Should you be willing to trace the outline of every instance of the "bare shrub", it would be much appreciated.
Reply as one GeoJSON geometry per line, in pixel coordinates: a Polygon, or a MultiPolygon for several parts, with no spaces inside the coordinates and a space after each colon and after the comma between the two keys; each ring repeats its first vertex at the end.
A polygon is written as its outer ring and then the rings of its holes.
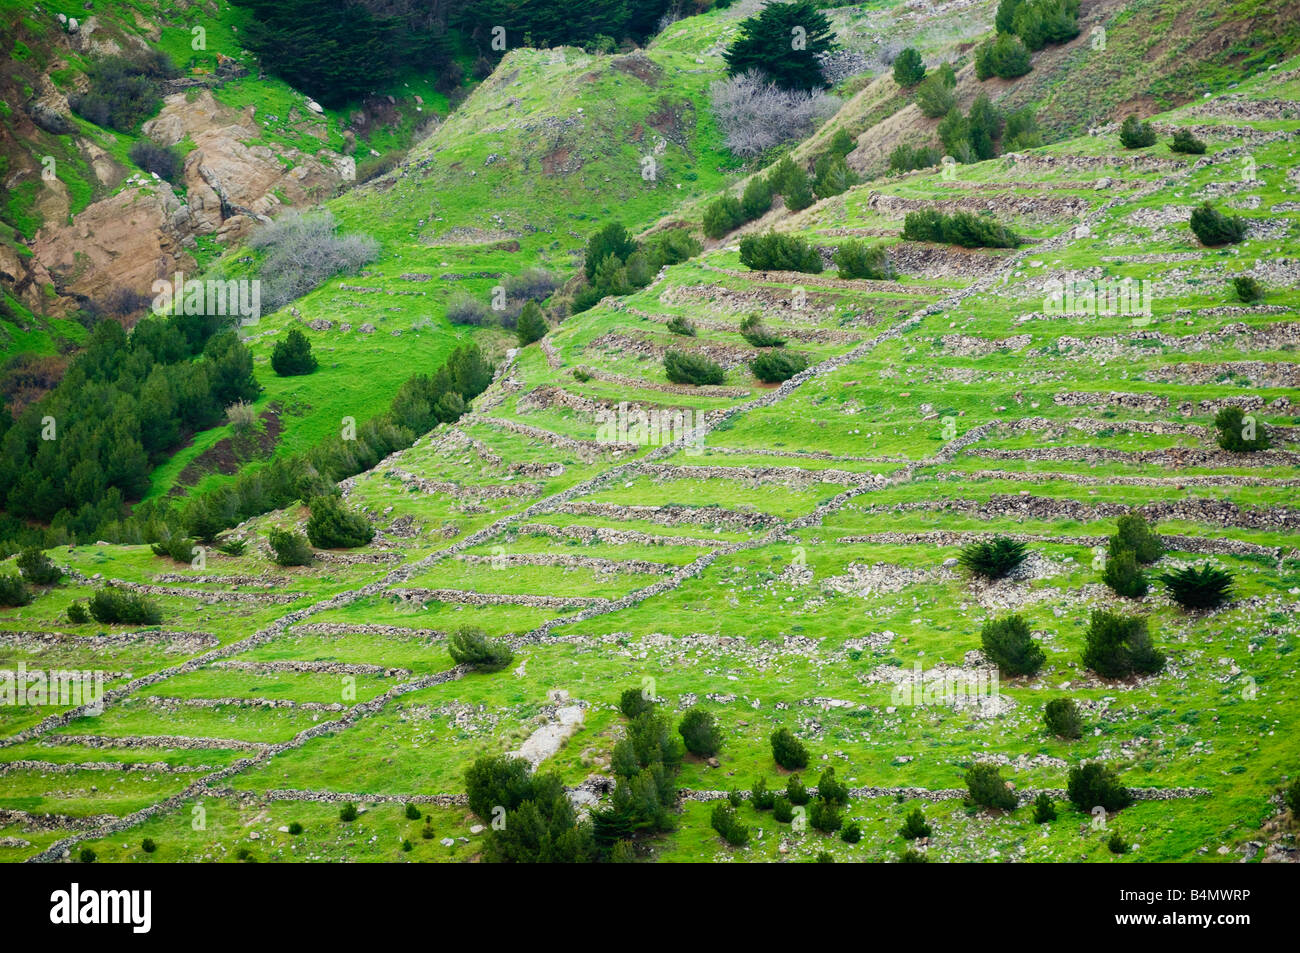
{"type": "Polygon", "coordinates": [[[710,87],[711,109],[723,131],[728,148],[738,156],[748,157],[758,155],[775,146],[787,141],[804,139],[812,133],[818,121],[833,115],[838,109],[839,101],[823,91],[783,90],[759,72],[751,70],[739,76],[715,82],[710,87]]]}
{"type": "Polygon", "coordinates": [[[559,283],[555,276],[544,268],[532,267],[517,275],[507,277],[503,283],[508,299],[518,299],[521,303],[527,300],[544,301],[555,289],[559,283]]]}
{"type": "Polygon", "coordinates": [[[446,316],[449,322],[456,325],[473,326],[483,326],[491,323],[491,311],[485,303],[467,294],[461,294],[454,297],[447,305],[446,316]]]}
{"type": "Polygon", "coordinates": [[[261,300],[263,311],[273,311],[309,292],[333,274],[355,271],[378,256],[379,244],[373,237],[364,234],[338,235],[336,222],[330,212],[300,213],[291,210],[256,231],[249,239],[250,247],[267,252],[259,272],[262,277],[261,300]]]}
{"type": "Polygon", "coordinates": [[[256,415],[252,404],[244,401],[239,401],[226,407],[226,421],[236,433],[243,433],[252,428],[256,419],[256,415]]]}

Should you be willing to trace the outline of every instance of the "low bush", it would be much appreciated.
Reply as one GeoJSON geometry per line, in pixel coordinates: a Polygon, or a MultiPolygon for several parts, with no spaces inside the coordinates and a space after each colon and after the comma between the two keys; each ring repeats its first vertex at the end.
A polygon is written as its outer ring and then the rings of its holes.
{"type": "Polygon", "coordinates": [[[154,554],[161,557],[169,558],[176,562],[189,564],[193,558],[194,540],[179,533],[175,533],[164,540],[151,544],[151,549],[154,554]]]}
{"type": "Polygon", "coordinates": [[[764,176],[755,175],[748,182],[740,200],[741,211],[745,221],[751,221],[760,217],[770,210],[773,198],[772,188],[764,176]]]}
{"type": "Polygon", "coordinates": [[[18,568],[23,578],[28,582],[34,585],[54,585],[62,578],[63,572],[45,554],[39,547],[28,547],[21,551],[16,562],[18,568]]]}
{"type": "Polygon", "coordinates": [[[964,247],[1014,248],[1020,244],[1020,238],[1014,232],[987,216],[960,211],[949,215],[929,208],[908,213],[905,217],[902,236],[904,240],[954,244],[964,247]]]}
{"type": "Polygon", "coordinates": [[[740,262],[752,270],[792,271],[816,274],[823,270],[822,260],[816,249],[796,235],[769,231],[766,235],[746,235],[740,242],[740,262]]]}
{"type": "Polygon", "coordinates": [[[1172,599],[1185,609],[1206,609],[1220,607],[1231,599],[1233,592],[1233,578],[1230,572],[1215,567],[1207,562],[1199,566],[1179,568],[1162,574],[1158,577],[1172,599]]]}
{"type": "Polygon", "coordinates": [[[358,816],[358,812],[355,804],[347,801],[339,811],[339,817],[342,822],[352,822],[356,820],[358,816]]]}
{"type": "Polygon", "coordinates": [[[993,40],[987,41],[976,49],[974,64],[977,78],[982,81],[994,76],[1005,79],[1013,79],[1027,74],[1032,68],[1031,52],[1017,36],[1001,33],[993,40]]]}
{"type": "Polygon", "coordinates": [[[153,174],[170,183],[176,183],[180,180],[183,170],[183,159],[177,151],[147,139],[140,139],[131,146],[128,152],[129,159],[146,172],[153,174]]]}
{"type": "Polygon", "coordinates": [[[740,324],[740,333],[751,346],[758,348],[771,348],[783,346],[786,342],[784,338],[769,330],[763,323],[761,316],[755,313],[747,316],[740,324]]]}
{"type": "Polygon", "coordinates": [[[1140,598],[1148,592],[1149,586],[1146,576],[1141,568],[1133,551],[1129,550],[1121,550],[1118,554],[1112,555],[1107,561],[1102,573],[1102,581],[1118,595],[1125,598],[1140,598]]]}
{"type": "Polygon", "coordinates": [[[802,355],[782,350],[772,350],[759,355],[750,363],[751,371],[757,379],[765,383],[780,383],[787,380],[806,369],[808,365],[807,359],[802,355]]]}
{"type": "Polygon", "coordinates": [[[273,370],[278,376],[298,376],[312,373],[317,369],[318,363],[312,352],[311,345],[305,334],[298,328],[291,328],[284,339],[277,341],[273,349],[270,362],[273,370]]]}
{"type": "Polygon", "coordinates": [[[1070,769],[1067,780],[1067,794],[1072,804],[1081,812],[1089,813],[1099,805],[1109,812],[1121,810],[1133,802],[1132,795],[1120,782],[1114,769],[1100,762],[1087,762],[1070,769]]]}
{"type": "Polygon", "coordinates": [[[905,818],[904,822],[898,831],[905,840],[915,840],[921,838],[929,838],[932,834],[932,829],[926,820],[921,807],[915,807],[905,818]]]}
{"type": "Polygon", "coordinates": [[[776,796],[768,787],[766,779],[760,776],[753,784],[750,794],[750,802],[755,809],[760,811],[772,809],[776,796]]]}
{"type": "Polygon", "coordinates": [[[272,551],[272,560],[279,566],[306,566],[313,562],[313,554],[306,536],[278,527],[273,527],[268,534],[268,542],[272,551]]]}
{"type": "Polygon", "coordinates": [[[1024,562],[1028,554],[1026,544],[1006,537],[996,537],[990,540],[973,542],[964,547],[958,557],[960,565],[970,573],[990,579],[1000,579],[1009,575],[1024,562]]]}
{"type": "Polygon", "coordinates": [[[79,625],[87,623],[92,620],[85,604],[73,601],[67,608],[66,613],[67,618],[70,623],[79,625]]]}
{"type": "Polygon", "coordinates": [[[144,853],[149,854],[155,853],[157,849],[157,845],[151,838],[144,838],[141,843],[141,848],[144,853]]]}
{"type": "Polygon", "coordinates": [[[1121,125],[1119,136],[1121,144],[1127,149],[1145,148],[1154,145],[1157,139],[1156,133],[1150,124],[1140,121],[1136,115],[1128,115],[1121,125]]]}
{"type": "Polygon", "coordinates": [[[825,833],[833,833],[840,830],[843,824],[843,817],[841,807],[836,803],[819,797],[810,804],[808,811],[808,820],[813,829],[825,833]]]}
{"type": "Polygon", "coordinates": [[[666,323],[667,330],[676,335],[694,337],[697,333],[695,326],[691,321],[683,316],[675,316],[666,323]]]}
{"type": "Polygon", "coordinates": [[[772,733],[770,740],[773,757],[777,764],[788,770],[798,770],[806,767],[808,762],[808,751],[804,745],[788,728],[782,727],[772,733]]]}
{"type": "Polygon", "coordinates": [[[1256,279],[1248,275],[1239,275],[1232,279],[1233,290],[1237,299],[1244,303],[1252,303],[1260,300],[1263,296],[1263,288],[1256,279]]]}
{"type": "Polygon", "coordinates": [[[722,742],[721,733],[713,714],[696,706],[686,712],[678,726],[678,730],[688,751],[700,757],[713,757],[719,752],[722,742]]]}
{"type": "Polygon", "coordinates": [[[1154,648],[1148,631],[1146,617],[1124,615],[1096,609],[1091,614],[1089,627],[1085,634],[1085,646],[1082,659],[1086,667],[1105,677],[1116,678],[1157,673],[1164,668],[1165,656],[1154,648]]]}
{"type": "Polygon", "coordinates": [[[1057,812],[1052,798],[1045,792],[1037,795],[1034,802],[1033,819],[1036,824],[1049,823],[1057,819],[1057,812]]]}
{"type": "Polygon", "coordinates": [[[465,294],[461,294],[452,298],[447,304],[445,315],[448,321],[454,325],[480,327],[486,326],[493,323],[493,315],[487,304],[480,300],[465,294]]]}
{"type": "Polygon", "coordinates": [[[780,823],[790,823],[793,818],[793,805],[786,797],[778,795],[773,798],[773,819],[780,823]]]}
{"type": "Polygon", "coordinates": [[[1246,415],[1240,407],[1228,406],[1219,410],[1215,417],[1216,441],[1221,448],[1230,452],[1245,453],[1268,449],[1271,444],[1271,438],[1266,427],[1259,423],[1254,415],[1246,415]]]}
{"type": "Polygon", "coordinates": [[[839,245],[833,257],[838,270],[839,277],[849,279],[887,280],[894,277],[884,247],[869,245],[865,242],[857,240],[848,240],[839,245]]]}
{"type": "Polygon", "coordinates": [[[909,47],[902,50],[895,59],[893,65],[893,78],[899,86],[909,88],[918,84],[925,78],[926,70],[921,54],[913,48],[909,47]]]}
{"type": "Polygon", "coordinates": [[[942,150],[935,146],[913,146],[905,144],[900,144],[891,151],[889,158],[889,170],[895,172],[904,172],[936,166],[942,161],[942,150]]]}
{"type": "Polygon", "coordinates": [[[155,625],[162,623],[162,614],[158,605],[141,594],[122,590],[109,584],[96,592],[89,602],[89,612],[96,622],[108,624],[155,625]]]}
{"type": "Polygon", "coordinates": [[[647,695],[647,690],[643,688],[629,688],[622,692],[620,698],[620,711],[627,719],[634,719],[642,714],[652,710],[655,706],[654,700],[647,695]]]}
{"type": "Polygon", "coordinates": [[[922,114],[928,118],[939,118],[946,115],[956,104],[955,87],[955,74],[951,65],[946,63],[924,78],[916,88],[915,101],[922,114]]]}
{"type": "Polygon", "coordinates": [[[21,575],[14,573],[0,574],[0,607],[15,607],[29,605],[33,600],[33,595],[21,575]]]}
{"type": "Polygon", "coordinates": [[[419,820],[421,817],[421,812],[418,806],[413,803],[407,803],[404,812],[406,819],[411,820],[419,820]]]}
{"type": "Polygon", "coordinates": [[[723,383],[725,374],[721,366],[701,354],[675,350],[668,350],[664,357],[664,367],[668,380],[673,383],[698,385],[718,385],[723,383]]]}
{"type": "Polygon", "coordinates": [[[1078,707],[1072,698],[1061,697],[1050,700],[1044,707],[1044,722],[1048,732],[1055,736],[1074,741],[1082,736],[1082,718],[1078,707]]]}
{"type": "Polygon", "coordinates": [[[999,619],[989,620],[984,623],[981,633],[981,643],[984,654],[1005,673],[1014,676],[1035,674],[1041,667],[1046,658],[1044,652],[1034,640],[1027,622],[1018,613],[999,619]]]}
{"type": "Polygon", "coordinates": [[[269,313],[304,295],[335,274],[354,272],[379,256],[379,244],[374,238],[363,234],[339,235],[335,219],[330,212],[301,213],[291,210],[282,213],[272,222],[257,229],[248,239],[249,247],[259,252],[258,274],[261,282],[261,308],[263,313],[269,313]]]}
{"type": "Polygon", "coordinates": [[[1194,136],[1189,130],[1179,129],[1174,132],[1170,145],[1171,150],[1176,153],[1187,154],[1204,154],[1207,148],[1205,143],[1194,136]]]}
{"type": "Polygon", "coordinates": [[[1109,538],[1109,554],[1113,557],[1126,550],[1132,552],[1139,563],[1150,564],[1160,559],[1164,552],[1163,542],[1140,513],[1131,513],[1119,517],[1117,521],[1117,532],[1109,538]]]}
{"type": "Polygon", "coordinates": [[[981,807],[1003,810],[1013,810],[1017,803],[1016,796],[1001,777],[999,768],[991,763],[981,762],[975,764],[966,772],[965,779],[969,794],[968,801],[981,807]]]}
{"type": "Polygon", "coordinates": [[[499,671],[507,667],[513,660],[513,652],[503,640],[489,638],[482,629],[467,626],[456,629],[448,636],[447,645],[449,653],[454,661],[459,665],[469,665],[477,671],[488,673],[499,671]]]}
{"type": "Polygon", "coordinates": [[[856,844],[862,839],[862,832],[861,827],[858,822],[854,821],[848,823],[843,826],[840,832],[841,840],[849,844],[856,844]]]}
{"type": "Polygon", "coordinates": [[[1240,242],[1245,238],[1248,226],[1243,218],[1226,215],[1217,211],[1210,203],[1205,202],[1192,211],[1189,222],[1190,228],[1202,244],[1208,247],[1213,247],[1240,242]]]}
{"type": "Polygon", "coordinates": [[[520,347],[524,347],[542,338],[547,334],[549,329],[541,308],[535,301],[529,300],[524,305],[518,317],[516,328],[517,341],[520,347]]]}
{"type": "Polygon", "coordinates": [[[711,814],[711,827],[732,847],[744,846],[749,840],[749,828],[739,821],[735,810],[729,803],[722,801],[715,805],[711,814]]]}
{"type": "Polygon", "coordinates": [[[703,214],[702,228],[706,236],[715,240],[723,237],[744,223],[745,219],[740,200],[729,196],[723,196],[707,205],[703,214]]]}
{"type": "Polygon", "coordinates": [[[786,800],[792,805],[801,806],[808,804],[812,796],[799,775],[795,774],[788,779],[785,795],[786,800]]]}
{"type": "Polygon", "coordinates": [[[365,516],[349,508],[339,496],[330,494],[312,498],[310,502],[310,514],[306,527],[307,536],[313,546],[323,549],[342,548],[353,548],[367,544],[374,538],[374,528],[365,516]]]}

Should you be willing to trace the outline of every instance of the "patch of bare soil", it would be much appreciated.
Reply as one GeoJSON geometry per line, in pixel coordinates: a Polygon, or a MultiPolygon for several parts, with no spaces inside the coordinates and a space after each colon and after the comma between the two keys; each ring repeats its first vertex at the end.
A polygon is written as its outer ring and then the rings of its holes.
{"type": "Polygon", "coordinates": [[[257,430],[222,439],[199,455],[184,468],[169,492],[171,496],[182,495],[186,488],[195,486],[205,476],[212,473],[234,476],[247,462],[269,458],[285,428],[281,419],[282,406],[275,402],[258,416],[263,426],[257,430]]]}

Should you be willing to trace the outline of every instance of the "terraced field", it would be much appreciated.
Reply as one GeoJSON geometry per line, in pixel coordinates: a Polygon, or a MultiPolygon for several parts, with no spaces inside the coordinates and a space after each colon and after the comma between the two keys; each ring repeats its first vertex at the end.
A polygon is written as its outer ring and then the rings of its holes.
{"type": "MultiPolygon", "coordinates": [[[[91,849],[100,861],[472,861],[489,832],[466,803],[465,769],[479,755],[518,752],[559,775],[582,811],[608,796],[622,690],[648,685],[672,718],[697,705],[714,715],[725,739],[718,757],[685,759],[676,829],[641,841],[640,857],[665,861],[894,860],[906,846],[898,826],[919,805],[932,828],[924,853],[937,861],[1293,861],[1299,857],[1279,791],[1300,771],[1296,648],[1300,643],[1300,357],[1300,60],[1289,60],[1230,91],[1156,116],[1157,130],[1189,129],[1209,143],[1205,156],[1120,148],[1114,128],[975,164],[874,179],[778,221],[824,253],[864,235],[884,244],[899,275],[888,282],[746,269],[731,237],[636,291],[566,320],[538,343],[509,351],[471,412],[341,485],[378,531],[369,546],[320,553],[311,567],[276,566],[264,542],[271,527],[305,525],[305,506],[271,513],[239,526],[244,556],[209,551],[200,570],[131,545],[76,545],[51,553],[68,577],[27,606],[0,612],[0,664],[104,673],[103,703],[0,707],[0,861],[54,861],[91,849]],[[768,738],[788,727],[811,751],[808,784],[829,767],[847,784],[860,841],[794,828],[744,803],[737,812],[753,836],[730,848],[709,825],[713,803],[760,780],[784,788],[768,738]],[[1142,513],[1167,547],[1155,572],[1208,562],[1234,574],[1233,601],[1210,611],[1184,611],[1161,589],[1126,600],[1101,583],[1106,544],[1120,515],[1142,513]],[[1092,609],[1142,611],[1168,665],[1157,675],[1108,680],[1083,666],[1084,633],[1092,609]],[[919,209],[987,211],[1027,239],[1013,251],[903,241],[903,215],[919,209]],[[982,623],[1012,611],[1026,617],[1047,658],[1036,676],[1001,677],[980,650],[982,623]],[[150,627],[69,625],[65,611],[109,580],[157,600],[166,622],[150,627]],[[1093,759],[1113,764],[1137,801],[1098,825],[1064,801],[1068,769],[1093,759]],[[1051,290],[1077,279],[1137,282],[1150,313],[1063,314],[1051,290]],[[779,386],[756,381],[739,321],[753,313],[810,363],[779,386]],[[956,563],[964,545],[998,535],[1027,542],[1030,556],[1009,579],[973,579],[956,563]],[[506,642],[515,657],[491,675],[454,663],[446,639],[468,625],[506,642]],[[1205,249],[1186,226],[1193,207],[1208,199],[1249,221],[1245,242],[1205,249]],[[1254,414],[1273,438],[1271,449],[1237,454],[1218,448],[1212,421],[1225,405],[1254,414]],[[968,768],[996,764],[1019,798],[1014,811],[982,811],[964,804],[968,768]],[[672,347],[702,352],[727,371],[720,386],[669,383],[662,356],[672,347]],[[1084,735],[1070,742],[1043,730],[1044,704],[1067,695],[1083,710],[1084,735]],[[612,415],[677,414],[694,425],[671,434],[602,429],[612,415]],[[1233,298],[1230,277],[1253,275],[1269,292],[1254,305],[1233,298]],[[1059,801],[1056,821],[1035,824],[1030,801],[1042,791],[1059,801]],[[958,687],[961,704],[925,701],[935,682],[958,687]],[[665,327],[687,316],[698,334],[682,339],[665,327]],[[1131,849],[1120,857],[1106,843],[1116,830],[1131,849]],[[340,823],[345,802],[358,804],[358,819],[340,823]]],[[[373,315],[362,289],[393,291],[407,268],[497,267],[446,242],[451,218],[351,286],[320,289],[301,306],[309,319],[373,315]]],[[[526,252],[555,263],[574,245],[555,219],[526,252]]],[[[691,65],[668,41],[652,60],[666,71],[691,65]]],[[[373,350],[382,364],[409,352],[406,333],[373,350]]],[[[629,197],[632,217],[651,222],[655,203],[629,197]]],[[[396,192],[383,215],[414,219],[396,192]]],[[[319,395],[330,415],[350,397],[319,395]]]]}

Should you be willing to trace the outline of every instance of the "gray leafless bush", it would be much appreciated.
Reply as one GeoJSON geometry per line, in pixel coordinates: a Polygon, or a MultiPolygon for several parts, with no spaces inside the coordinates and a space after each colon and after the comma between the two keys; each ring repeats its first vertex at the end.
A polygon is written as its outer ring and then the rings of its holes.
{"type": "Polygon", "coordinates": [[[775,146],[787,141],[804,139],[812,133],[818,121],[834,115],[840,102],[823,91],[792,91],[782,89],[755,70],[741,75],[713,83],[710,88],[711,109],[724,133],[728,148],[738,156],[747,157],[756,156],[775,146]]]}
{"type": "Polygon", "coordinates": [[[249,246],[267,253],[260,270],[262,311],[273,311],[309,292],[332,275],[344,272],[354,272],[378,256],[379,244],[373,237],[364,234],[338,235],[336,222],[330,212],[303,214],[290,211],[259,229],[250,237],[249,246]]]}

